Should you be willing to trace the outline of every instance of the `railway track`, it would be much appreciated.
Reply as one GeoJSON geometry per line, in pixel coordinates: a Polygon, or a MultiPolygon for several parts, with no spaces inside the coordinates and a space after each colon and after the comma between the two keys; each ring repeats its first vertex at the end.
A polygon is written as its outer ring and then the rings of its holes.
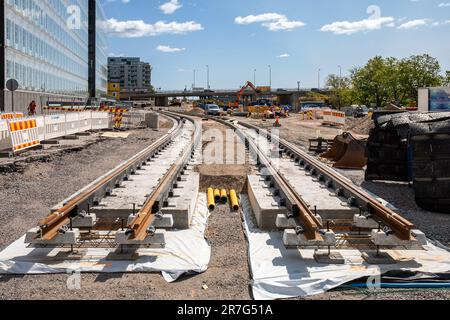
{"type": "MultiPolygon", "coordinates": [[[[61,246],[80,247],[98,247],[105,245],[112,247],[120,245],[149,245],[155,243],[153,239],[156,233],[155,221],[164,219],[161,211],[187,167],[192,158],[201,138],[201,125],[193,119],[185,116],[161,113],[173,121],[173,126],[170,131],[151,145],[75,194],[53,209],[49,215],[39,221],[38,226],[27,233],[25,242],[37,247],[61,246]],[[149,169],[149,165],[154,159],[163,154],[166,159],[156,174],[148,175],[153,167],[149,169]],[[114,209],[102,207],[102,202],[108,201],[109,197],[113,200],[124,202],[114,209]],[[142,200],[134,194],[136,189],[144,189],[145,193],[142,200]],[[132,196],[142,203],[127,203],[132,196]],[[138,179],[140,172],[146,173],[145,179],[138,179]],[[130,188],[131,195],[126,195],[122,190],[130,188]]],[[[171,227],[170,218],[164,227],[171,227]]]]}
{"type": "Polygon", "coordinates": [[[285,234],[285,246],[315,246],[336,247],[342,245],[342,240],[368,240],[366,244],[377,247],[377,256],[381,247],[394,247],[415,248],[423,246],[427,243],[426,237],[420,230],[416,230],[412,223],[393,210],[389,208],[373,195],[355,185],[339,173],[295,145],[261,128],[243,121],[234,121],[224,118],[206,117],[224,124],[234,130],[238,136],[242,139],[252,155],[264,180],[268,183],[275,196],[280,199],[279,205],[287,208],[286,217],[277,217],[276,226],[282,229],[288,229],[294,226],[295,235],[290,234],[291,240],[295,238],[294,242],[286,240],[290,236],[285,234]],[[274,162],[279,160],[278,156],[272,159],[269,154],[274,151],[261,147],[261,143],[256,143],[257,136],[267,140],[281,157],[287,158],[294,162],[297,171],[302,171],[323,190],[323,199],[331,197],[344,200],[349,213],[356,211],[351,220],[335,226],[335,220],[332,213],[323,218],[318,213],[316,208],[304,201],[303,196],[306,190],[300,185],[293,186],[292,180],[289,174],[294,169],[284,170],[276,166],[274,162]]]}

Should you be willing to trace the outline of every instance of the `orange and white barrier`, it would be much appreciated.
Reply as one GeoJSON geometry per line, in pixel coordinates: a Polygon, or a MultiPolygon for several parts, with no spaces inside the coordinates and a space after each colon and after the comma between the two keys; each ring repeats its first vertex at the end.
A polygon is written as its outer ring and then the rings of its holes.
{"type": "Polygon", "coordinates": [[[98,130],[111,128],[112,124],[112,115],[107,112],[87,111],[82,112],[62,113],[29,118],[0,120],[0,141],[2,146],[10,148],[15,152],[27,149],[41,144],[41,141],[54,139],[68,135],[84,132],[91,130],[98,130]]]}
{"type": "Polygon", "coordinates": [[[12,120],[8,122],[9,127],[9,131],[11,136],[13,151],[14,153],[20,151],[34,147],[40,144],[37,122],[35,118],[29,118],[31,119],[17,120],[12,120]]]}
{"type": "Polygon", "coordinates": [[[0,119],[7,120],[23,118],[24,116],[24,114],[22,113],[4,113],[0,114],[0,119]]]}
{"type": "Polygon", "coordinates": [[[332,110],[327,110],[323,111],[323,123],[324,125],[343,126],[346,124],[346,117],[345,112],[338,111],[332,110]]]}

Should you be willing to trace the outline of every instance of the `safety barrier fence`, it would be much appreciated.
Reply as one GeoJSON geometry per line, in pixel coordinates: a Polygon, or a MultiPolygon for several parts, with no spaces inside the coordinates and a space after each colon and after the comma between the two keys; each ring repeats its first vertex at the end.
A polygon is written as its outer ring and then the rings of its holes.
{"type": "Polygon", "coordinates": [[[126,128],[131,128],[139,126],[145,123],[145,112],[137,111],[127,113],[123,114],[122,118],[121,127],[126,128]]]}
{"type": "Polygon", "coordinates": [[[323,111],[323,123],[324,125],[343,126],[346,124],[346,116],[345,112],[338,111],[332,110],[327,110],[323,111]]]}
{"type": "Polygon", "coordinates": [[[0,147],[12,148],[13,153],[30,148],[40,144],[43,141],[84,132],[91,130],[98,130],[111,128],[111,124],[112,118],[109,113],[90,111],[70,113],[61,113],[42,116],[4,120],[0,120],[0,147]]]}

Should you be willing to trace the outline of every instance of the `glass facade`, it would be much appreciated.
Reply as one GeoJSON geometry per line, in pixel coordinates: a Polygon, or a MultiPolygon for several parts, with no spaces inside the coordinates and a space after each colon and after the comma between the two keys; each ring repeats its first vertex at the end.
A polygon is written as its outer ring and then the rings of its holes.
{"type": "MultiPolygon", "coordinates": [[[[88,54],[88,7],[88,0],[5,0],[6,62],[6,80],[13,78],[19,81],[20,90],[83,97],[88,97],[88,54]]],[[[106,92],[106,79],[107,71],[105,67],[107,60],[105,54],[106,50],[106,37],[98,32],[97,66],[99,94],[102,91],[106,92]]],[[[101,7],[97,12],[105,18],[101,7]]]]}
{"type": "Polygon", "coordinates": [[[108,69],[107,61],[108,63],[107,49],[108,51],[106,35],[103,30],[100,26],[104,24],[106,20],[106,16],[101,5],[99,1],[96,1],[96,66],[96,96],[106,96],[107,92],[107,86],[108,69]]]}

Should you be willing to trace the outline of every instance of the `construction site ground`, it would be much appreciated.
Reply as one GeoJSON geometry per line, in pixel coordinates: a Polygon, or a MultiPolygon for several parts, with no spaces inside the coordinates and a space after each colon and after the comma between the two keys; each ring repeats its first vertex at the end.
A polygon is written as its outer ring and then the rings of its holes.
{"type": "MultiPolygon", "coordinates": [[[[247,244],[240,215],[231,212],[227,205],[217,207],[210,217],[206,236],[212,247],[212,254],[208,270],[204,274],[184,276],[174,283],[167,283],[160,274],[137,273],[117,274],[81,274],[81,290],[70,291],[66,284],[70,275],[28,275],[24,276],[0,275],[0,299],[182,299],[205,300],[213,299],[239,300],[252,298],[250,289],[251,277],[248,265],[247,244]]],[[[37,151],[32,158],[24,156],[16,165],[14,170],[5,170],[0,176],[1,193],[0,224],[0,250],[19,238],[41,218],[48,213],[51,207],[150,144],[166,131],[169,126],[167,122],[158,133],[150,129],[130,131],[128,138],[97,138],[90,143],[72,150],[58,151],[37,151]]],[[[423,211],[416,207],[412,191],[405,185],[363,182],[363,171],[343,172],[355,182],[391,202],[403,212],[410,212],[406,216],[429,236],[447,245],[450,241],[449,225],[450,217],[423,211]]],[[[450,299],[450,290],[383,290],[372,291],[357,289],[338,289],[310,299],[450,299]]],[[[253,170],[248,164],[238,165],[203,165],[195,167],[201,175],[200,191],[204,192],[209,186],[233,188],[246,192],[245,177],[253,170]]],[[[322,127],[317,123],[300,124],[296,116],[282,121],[281,136],[304,147],[310,137],[316,138],[318,128],[325,138],[334,137],[340,129],[322,127]]],[[[213,122],[204,122],[204,129],[212,128],[223,131],[225,127],[213,122]]],[[[248,120],[268,127],[272,126],[271,121],[248,120]]],[[[204,143],[204,150],[214,140],[204,143]]]]}

